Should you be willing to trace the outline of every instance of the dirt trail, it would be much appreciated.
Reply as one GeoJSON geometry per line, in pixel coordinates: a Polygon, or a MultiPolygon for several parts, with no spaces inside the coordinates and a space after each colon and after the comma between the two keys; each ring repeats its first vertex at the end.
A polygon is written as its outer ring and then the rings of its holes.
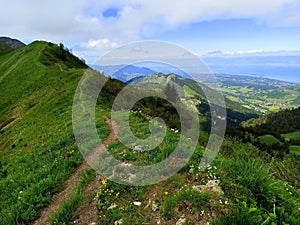
{"type": "MultiPolygon", "coordinates": [[[[40,218],[35,221],[32,225],[42,225],[49,224],[49,220],[50,216],[57,212],[61,205],[65,202],[70,198],[72,194],[72,190],[78,185],[79,181],[85,170],[90,168],[89,164],[84,160],[82,163],[69,178],[65,181],[65,189],[58,193],[53,196],[51,202],[48,207],[43,210],[40,215],[40,218]]],[[[96,205],[96,201],[94,199],[95,193],[100,184],[101,178],[99,175],[94,180],[89,183],[84,191],[84,195],[85,195],[90,199],[89,202],[83,203],[75,213],[77,220],[72,223],[76,224],[97,224],[98,217],[98,213],[96,205]]],[[[116,139],[110,119],[105,116],[103,118],[109,127],[110,133],[103,143],[105,147],[107,146],[116,139]]]]}
{"type": "MultiPolygon", "coordinates": [[[[101,177],[98,175],[95,179],[88,184],[84,191],[84,195],[88,197],[89,201],[82,204],[77,210],[75,214],[76,220],[71,224],[89,225],[94,224],[98,224],[99,215],[98,214],[97,203],[95,198],[95,194],[100,185],[101,181],[101,177]]],[[[103,144],[106,148],[111,143],[116,140],[116,135],[115,135],[112,122],[108,118],[104,116],[104,120],[105,120],[109,127],[110,133],[106,139],[103,143],[103,144]]]]}

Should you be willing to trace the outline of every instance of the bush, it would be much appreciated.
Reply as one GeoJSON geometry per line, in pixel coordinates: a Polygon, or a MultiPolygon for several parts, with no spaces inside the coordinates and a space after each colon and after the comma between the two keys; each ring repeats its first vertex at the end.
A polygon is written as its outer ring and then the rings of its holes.
{"type": "Polygon", "coordinates": [[[251,161],[228,161],[220,166],[226,171],[227,177],[231,179],[234,183],[242,186],[250,191],[253,195],[253,196],[249,196],[249,192],[245,189],[244,193],[240,193],[242,197],[246,195],[251,198],[254,196],[255,199],[261,206],[268,208],[271,206],[273,199],[273,193],[270,192],[270,187],[274,184],[269,174],[269,170],[261,165],[256,159],[251,161]]]}
{"type": "Polygon", "coordinates": [[[249,207],[244,201],[241,206],[234,211],[231,215],[227,216],[222,216],[212,223],[214,225],[256,225],[261,224],[264,222],[259,209],[254,205],[249,207]]]}

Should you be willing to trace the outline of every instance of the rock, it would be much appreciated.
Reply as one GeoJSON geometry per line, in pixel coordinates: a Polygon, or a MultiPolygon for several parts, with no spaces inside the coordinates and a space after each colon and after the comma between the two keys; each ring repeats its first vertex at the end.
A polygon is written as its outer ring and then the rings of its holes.
{"type": "Polygon", "coordinates": [[[151,206],[152,211],[154,211],[154,212],[158,210],[159,208],[158,204],[154,201],[152,201],[151,206]]]}
{"type": "Polygon", "coordinates": [[[182,225],[186,223],[186,219],[183,214],[180,219],[176,222],[176,225],[182,225]]]}
{"type": "Polygon", "coordinates": [[[137,201],[136,201],[132,203],[136,206],[141,206],[142,203],[137,201]]]}
{"type": "Polygon", "coordinates": [[[129,167],[133,165],[131,163],[127,163],[123,162],[120,164],[120,166],[129,167]]]}
{"type": "Polygon", "coordinates": [[[114,222],[115,225],[121,225],[123,223],[123,219],[121,219],[119,220],[114,222]]]}
{"type": "Polygon", "coordinates": [[[209,180],[207,184],[205,185],[194,185],[193,188],[194,189],[200,192],[213,192],[217,194],[224,195],[224,194],[223,190],[219,187],[220,180],[209,180]]]}
{"type": "Polygon", "coordinates": [[[142,146],[138,145],[136,145],[133,150],[136,151],[138,151],[143,152],[142,146]]]}
{"type": "Polygon", "coordinates": [[[109,206],[107,210],[113,209],[117,207],[117,204],[113,203],[110,207],[109,206]]]}
{"type": "Polygon", "coordinates": [[[136,174],[133,174],[129,173],[128,176],[128,178],[127,178],[129,182],[133,182],[136,177],[136,174]]]}

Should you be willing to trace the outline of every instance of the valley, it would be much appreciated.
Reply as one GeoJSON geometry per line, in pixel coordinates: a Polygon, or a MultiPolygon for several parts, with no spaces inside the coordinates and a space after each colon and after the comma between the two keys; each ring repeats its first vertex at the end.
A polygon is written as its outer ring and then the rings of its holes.
{"type": "Polygon", "coordinates": [[[252,109],[256,111],[261,114],[265,114],[271,112],[282,110],[299,106],[300,102],[300,85],[296,83],[287,82],[269,79],[257,76],[237,75],[215,74],[221,86],[221,91],[230,99],[239,103],[243,106],[247,108],[252,109]]]}

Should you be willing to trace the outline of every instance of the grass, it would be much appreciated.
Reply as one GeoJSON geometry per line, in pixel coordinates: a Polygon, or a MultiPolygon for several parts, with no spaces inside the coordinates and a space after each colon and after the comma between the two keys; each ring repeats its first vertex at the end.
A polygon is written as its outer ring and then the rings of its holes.
{"type": "MultiPolygon", "coordinates": [[[[39,215],[40,210],[49,204],[52,195],[62,189],[64,181],[83,160],[75,142],[72,127],[72,108],[73,98],[77,85],[84,71],[81,67],[72,67],[66,66],[64,61],[57,57],[57,62],[51,66],[46,66],[44,62],[45,58],[44,51],[55,55],[58,48],[45,42],[35,42],[23,48],[0,56],[0,72],[1,107],[0,111],[1,122],[7,126],[1,126],[0,149],[0,161],[2,165],[1,170],[5,172],[0,180],[0,200],[1,204],[0,211],[0,224],[27,224],[36,219],[39,215]]],[[[107,133],[107,127],[103,126],[103,122],[99,111],[97,115],[99,135],[103,138],[107,133]]]]}
{"type": "Polygon", "coordinates": [[[246,188],[245,191],[245,197],[253,198],[259,203],[263,205],[267,203],[265,201],[269,196],[268,189],[272,182],[268,170],[261,165],[258,161],[228,161],[227,163],[222,165],[221,168],[227,171],[227,176],[234,181],[237,185],[241,185],[240,187],[246,188]]]}
{"type": "Polygon", "coordinates": [[[173,217],[177,214],[174,210],[174,208],[178,207],[178,205],[184,201],[188,201],[190,205],[198,211],[201,211],[204,207],[205,205],[209,203],[210,196],[206,194],[203,194],[198,191],[194,190],[190,188],[186,188],[178,192],[176,195],[167,197],[164,201],[162,205],[162,211],[164,215],[164,217],[168,219],[173,217]]]}
{"type": "Polygon", "coordinates": [[[261,143],[268,145],[274,144],[279,142],[279,140],[272,135],[262,135],[264,136],[260,136],[259,139],[261,143]]]}
{"type": "Polygon", "coordinates": [[[55,214],[51,216],[50,221],[51,225],[69,224],[69,222],[74,220],[75,219],[75,215],[74,214],[79,206],[85,201],[87,200],[85,196],[83,195],[83,191],[88,182],[95,178],[95,174],[94,170],[90,169],[86,171],[85,171],[78,185],[74,188],[73,193],[70,199],[64,203],[63,204],[55,214]]]}
{"type": "Polygon", "coordinates": [[[232,101],[239,102],[239,98],[232,96],[230,96],[226,97],[232,101]]]}
{"type": "Polygon", "coordinates": [[[300,146],[297,146],[293,145],[291,146],[290,147],[290,152],[297,155],[300,155],[300,146]]]}
{"type": "Polygon", "coordinates": [[[196,92],[192,89],[186,85],[184,85],[183,88],[185,92],[186,95],[190,97],[193,97],[198,95],[197,92],[196,92]]]}
{"type": "Polygon", "coordinates": [[[138,216],[137,211],[142,213],[142,209],[138,206],[134,205],[134,201],[140,201],[143,199],[145,191],[147,190],[147,187],[132,187],[118,184],[108,180],[102,180],[102,183],[97,192],[96,195],[97,200],[100,213],[100,219],[99,224],[112,224],[116,221],[122,219],[125,224],[130,224],[130,220],[135,222],[131,224],[138,224],[139,221],[143,220],[138,216]],[[116,205],[113,207],[111,206],[116,205]]]}
{"type": "MultiPolygon", "coordinates": [[[[220,154],[210,168],[204,171],[199,170],[198,166],[201,159],[203,151],[197,150],[188,164],[177,174],[162,182],[151,186],[131,188],[123,185],[112,183],[108,181],[101,190],[98,195],[101,218],[101,223],[108,224],[121,220],[126,224],[138,224],[147,223],[154,224],[158,221],[152,218],[157,218],[165,224],[175,224],[183,213],[188,221],[197,221],[202,218],[207,214],[202,215],[203,210],[207,213],[213,213],[207,209],[211,209],[215,215],[213,224],[266,224],[279,223],[283,222],[293,224],[297,224],[298,220],[299,191],[285,182],[274,179],[271,169],[274,167],[278,168],[280,161],[267,166],[260,157],[258,149],[250,144],[244,144],[237,140],[226,139],[220,154]],[[220,179],[222,188],[225,194],[224,196],[213,193],[200,193],[192,188],[193,185],[205,184],[210,179],[220,179]],[[137,206],[132,203],[135,201],[141,202],[141,206],[137,206]],[[276,214],[273,214],[274,198],[276,214]],[[151,209],[153,202],[156,206],[155,210],[151,209]],[[107,194],[113,190],[111,195],[105,194],[105,189],[107,194]],[[120,193],[117,197],[114,193],[120,193]],[[115,204],[115,208],[109,208],[115,204]],[[202,217],[197,217],[201,214],[202,217]]],[[[142,115],[138,113],[134,113],[131,117],[132,130],[139,134],[141,138],[148,135],[148,131],[144,125],[147,121],[140,118],[142,115]]],[[[116,148],[124,149],[122,146],[115,143],[111,147],[116,148]]],[[[119,155],[120,159],[126,159],[121,155],[119,155]]],[[[136,160],[143,156],[137,156],[136,160]]],[[[171,132],[170,135],[176,135],[171,132]]],[[[289,164],[286,160],[285,164],[289,164]]]]}
{"type": "Polygon", "coordinates": [[[235,204],[232,208],[230,215],[220,217],[214,224],[263,224],[282,223],[295,224],[299,223],[299,212],[298,207],[300,203],[298,199],[300,194],[297,183],[299,176],[297,175],[298,165],[296,156],[288,155],[283,159],[272,159],[272,163],[266,163],[253,146],[248,144],[248,150],[245,144],[240,145],[235,141],[229,143],[229,139],[226,143],[226,152],[230,153],[230,157],[220,157],[213,163],[218,167],[217,176],[221,177],[221,184],[226,196],[230,198],[235,204]],[[296,184],[294,188],[291,183],[296,184]],[[274,205],[276,214],[274,216],[274,205]],[[250,151],[253,154],[249,156],[250,151]],[[290,212],[289,217],[287,212],[290,212]]]}
{"type": "MultiPolygon", "coordinates": [[[[167,130],[166,136],[163,142],[157,147],[149,151],[135,150],[135,148],[130,148],[125,146],[120,142],[115,142],[109,145],[109,152],[111,152],[115,158],[125,161],[130,162],[136,165],[147,165],[159,162],[164,159],[173,152],[179,140],[179,134],[177,134],[173,131],[167,130]]],[[[150,133],[149,130],[149,124],[147,119],[142,119],[142,114],[138,112],[133,112],[135,113],[131,113],[130,119],[131,129],[134,135],[135,135],[143,140],[144,138],[148,137],[150,133]]],[[[142,146],[139,148],[143,149],[142,144],[134,143],[134,146],[142,146]]],[[[127,139],[125,136],[126,141],[130,139],[129,135],[127,139]]],[[[121,126],[120,125],[121,129],[126,126],[121,126]]]]}
{"type": "MultiPolygon", "coordinates": [[[[73,57],[67,54],[64,61],[59,47],[43,42],[37,42],[15,51],[0,55],[0,88],[1,92],[0,125],[1,132],[0,141],[0,224],[28,224],[39,217],[39,212],[49,203],[53,194],[61,190],[66,179],[82,161],[82,157],[75,143],[72,128],[72,103],[75,90],[84,70],[73,57]]],[[[154,185],[142,187],[132,187],[115,183],[108,180],[103,181],[96,194],[100,216],[100,224],[112,224],[122,219],[122,224],[154,224],[159,221],[163,224],[176,224],[183,211],[188,222],[214,215],[209,221],[215,220],[214,224],[299,224],[300,195],[299,190],[299,155],[291,154],[280,160],[260,155],[258,149],[249,143],[242,143],[237,139],[226,137],[220,153],[210,168],[198,168],[205,149],[198,144],[190,161],[175,175],[154,185]],[[201,193],[193,189],[193,185],[205,185],[209,180],[220,180],[220,186],[225,194],[201,193]],[[140,207],[136,202],[141,203],[140,207]]],[[[119,142],[112,143],[108,150],[118,159],[138,165],[146,165],[163,160],[175,149],[181,133],[167,128],[166,136],[159,146],[150,151],[134,151],[119,142]]],[[[74,212],[85,199],[82,195],[82,191],[87,182],[93,177],[93,173],[87,172],[75,189],[72,196],[51,219],[52,224],[68,224],[73,220],[74,212]]],[[[108,107],[122,84],[110,80],[111,86],[103,93],[96,109],[96,127],[101,138],[105,138],[109,132],[105,123],[100,115],[108,114],[108,107]]],[[[149,117],[140,112],[133,112],[130,117],[131,130],[140,140],[149,137],[149,117]]],[[[202,131],[199,142],[204,146],[209,136],[202,131]]],[[[263,142],[276,143],[273,136],[265,136],[263,142]]],[[[234,88],[227,91],[233,94],[241,93],[234,88]]],[[[287,136],[294,137],[300,134],[296,132],[287,136]]],[[[249,95],[256,92],[244,89],[249,95]]],[[[293,94],[300,91],[295,87],[293,94]]],[[[267,96],[265,90],[260,93],[267,96]]],[[[300,146],[295,146],[297,153],[300,146]]]]}
{"type": "Polygon", "coordinates": [[[295,132],[290,133],[286,134],[281,135],[288,140],[300,140],[300,131],[297,131],[295,132]]]}
{"type": "MultiPolygon", "coordinates": [[[[242,207],[234,210],[234,211],[231,215],[227,216],[222,216],[216,220],[211,224],[216,225],[244,225],[242,224],[252,225],[256,224],[259,225],[264,223],[261,213],[254,205],[254,207],[248,206],[244,203],[242,207]]],[[[266,222],[268,222],[267,219],[266,222]]]]}
{"type": "Polygon", "coordinates": [[[0,44],[0,54],[4,54],[9,52],[13,50],[13,49],[6,45],[2,44],[0,44]]]}
{"type": "MultiPolygon", "coordinates": [[[[143,189],[135,188],[121,193],[117,199],[115,195],[102,195],[99,205],[101,216],[101,223],[106,224],[113,223],[121,219],[126,224],[157,223],[150,218],[158,218],[166,224],[175,224],[183,212],[188,222],[198,220],[203,210],[208,214],[208,208],[212,209],[215,216],[214,224],[268,224],[286,222],[297,224],[299,191],[291,186],[287,186],[287,181],[278,181],[277,172],[273,173],[275,168],[279,169],[280,160],[270,164],[266,164],[259,154],[259,150],[250,143],[245,144],[235,139],[227,138],[222,147],[221,152],[210,169],[201,172],[198,167],[203,154],[203,149],[197,147],[193,156],[185,167],[181,169],[179,173],[168,179],[158,184],[145,187],[143,189]],[[192,189],[193,185],[205,184],[211,179],[220,179],[225,196],[220,196],[213,193],[204,194],[192,189]],[[154,201],[158,208],[154,211],[150,209],[154,201]],[[134,206],[133,201],[141,201],[141,206],[134,206]],[[274,198],[276,202],[276,216],[273,212],[274,198]],[[214,199],[222,199],[222,205],[214,199]],[[115,208],[109,209],[113,204],[117,204],[115,208]],[[224,204],[225,201],[231,203],[224,204]],[[287,212],[291,212],[288,216],[287,212]]],[[[136,163],[149,163],[158,155],[168,150],[166,142],[172,140],[172,136],[176,137],[176,133],[168,131],[166,137],[159,151],[149,152],[133,152],[117,142],[110,145],[110,151],[121,160],[136,163]]],[[[130,118],[131,130],[141,139],[149,136],[148,119],[141,113],[134,112],[130,118]]],[[[117,184],[110,184],[109,190],[119,191],[127,188],[126,186],[117,184]]],[[[295,180],[292,176],[280,175],[290,181],[295,180]]],[[[291,169],[296,161],[292,163],[285,161],[284,165],[290,164],[291,169]]],[[[290,170],[288,174],[294,171],[290,170]]]]}

